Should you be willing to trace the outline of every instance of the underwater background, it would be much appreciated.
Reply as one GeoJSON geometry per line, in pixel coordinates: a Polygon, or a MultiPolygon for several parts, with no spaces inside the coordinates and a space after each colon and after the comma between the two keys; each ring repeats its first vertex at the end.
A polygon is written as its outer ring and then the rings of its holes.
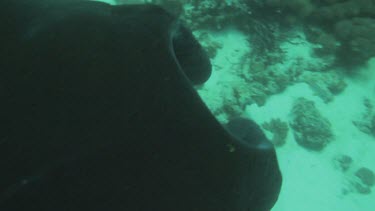
{"type": "Polygon", "coordinates": [[[375,206],[374,184],[375,180],[375,0],[134,0],[102,1],[114,4],[149,3],[158,4],[178,16],[190,28],[209,54],[213,65],[213,72],[209,81],[197,89],[201,97],[220,122],[226,123],[231,117],[241,115],[255,120],[262,128],[268,137],[275,144],[283,179],[283,185],[279,199],[273,211],[330,211],[334,210],[347,211],[373,211],[375,206]]]}

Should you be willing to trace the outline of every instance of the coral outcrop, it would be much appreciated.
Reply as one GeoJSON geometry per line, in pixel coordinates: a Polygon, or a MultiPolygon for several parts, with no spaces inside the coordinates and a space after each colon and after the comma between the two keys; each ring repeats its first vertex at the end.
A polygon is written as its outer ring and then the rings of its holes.
{"type": "Polygon", "coordinates": [[[375,176],[374,172],[370,169],[365,167],[360,167],[355,173],[355,177],[352,182],[354,186],[357,191],[358,192],[362,194],[370,194],[371,192],[371,188],[374,186],[375,182],[375,176]]]}
{"type": "Polygon", "coordinates": [[[340,93],[345,89],[347,85],[342,75],[335,71],[323,72],[311,72],[305,71],[301,77],[300,76],[299,81],[307,83],[316,95],[320,97],[325,103],[327,103],[333,100],[334,96],[340,93]]]}
{"type": "Polygon", "coordinates": [[[272,133],[273,134],[271,140],[272,143],[276,146],[281,146],[285,144],[289,128],[287,122],[282,121],[282,120],[278,118],[276,119],[272,119],[268,122],[263,123],[262,126],[264,129],[272,133]]]}
{"type": "Polygon", "coordinates": [[[345,172],[350,168],[353,163],[353,159],[350,156],[346,155],[340,155],[334,158],[334,163],[335,167],[344,172],[345,172]]]}
{"type": "Polygon", "coordinates": [[[291,118],[290,125],[293,130],[294,137],[298,144],[306,148],[311,150],[318,151],[322,150],[333,138],[333,134],[331,130],[331,126],[330,122],[326,118],[321,115],[319,111],[315,106],[314,102],[301,97],[297,99],[294,103],[291,113],[291,118]]]}
{"type": "Polygon", "coordinates": [[[373,104],[371,103],[369,99],[365,98],[363,101],[364,108],[365,108],[363,113],[361,119],[357,120],[354,120],[353,123],[360,131],[369,135],[375,136],[375,113],[373,104]]]}

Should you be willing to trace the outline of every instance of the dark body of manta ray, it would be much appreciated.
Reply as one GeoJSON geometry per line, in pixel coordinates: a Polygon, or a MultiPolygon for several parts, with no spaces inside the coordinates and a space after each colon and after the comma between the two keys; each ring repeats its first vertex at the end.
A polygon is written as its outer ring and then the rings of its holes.
{"type": "Polygon", "coordinates": [[[281,184],[281,177],[274,150],[255,123],[244,119],[235,119],[224,127],[220,125],[193,89],[192,84],[201,84],[210,77],[211,68],[209,60],[191,33],[161,8],[149,5],[115,6],[97,2],[52,0],[2,0],[0,19],[1,28],[0,89],[1,96],[0,109],[0,211],[151,211],[269,211],[277,199],[281,184]]]}

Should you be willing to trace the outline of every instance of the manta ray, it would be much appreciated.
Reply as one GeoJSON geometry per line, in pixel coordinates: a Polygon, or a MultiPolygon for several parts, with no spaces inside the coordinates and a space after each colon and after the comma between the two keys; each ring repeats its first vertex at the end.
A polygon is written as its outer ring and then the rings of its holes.
{"type": "Polygon", "coordinates": [[[235,118],[225,125],[219,123],[199,96],[193,86],[206,82],[211,75],[211,62],[190,30],[175,17],[156,5],[123,5],[114,6],[99,2],[75,0],[2,0],[0,4],[1,43],[0,58],[0,210],[5,211],[106,211],[266,211],[272,208],[278,197],[281,184],[281,175],[274,149],[254,121],[242,118],[235,118]]]}

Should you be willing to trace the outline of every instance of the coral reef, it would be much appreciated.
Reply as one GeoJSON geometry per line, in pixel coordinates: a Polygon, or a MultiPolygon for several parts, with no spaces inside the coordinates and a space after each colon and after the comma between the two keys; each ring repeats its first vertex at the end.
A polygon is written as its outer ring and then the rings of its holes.
{"type": "Polygon", "coordinates": [[[190,3],[189,8],[185,10],[185,15],[184,13],[183,18],[189,26],[193,29],[221,29],[227,26],[229,26],[245,24],[246,16],[248,15],[245,7],[241,8],[237,7],[237,4],[229,4],[225,1],[199,0],[192,0],[190,3]]]}
{"type": "Polygon", "coordinates": [[[319,54],[325,54],[330,53],[336,55],[338,59],[337,64],[347,67],[351,67],[364,64],[370,58],[375,56],[375,0],[321,0],[317,1],[311,0],[267,0],[264,5],[271,9],[279,11],[287,22],[290,24],[297,22],[304,23],[307,28],[315,28],[307,31],[315,35],[310,41],[322,45],[322,49],[316,49],[319,54]],[[320,32],[316,34],[318,28],[320,32]]]}
{"type": "Polygon", "coordinates": [[[307,25],[304,27],[304,31],[307,39],[311,42],[318,45],[314,48],[314,52],[316,56],[322,57],[335,55],[338,51],[339,49],[341,44],[335,36],[331,33],[329,33],[319,27],[312,25],[307,25]]]}
{"type": "Polygon", "coordinates": [[[369,135],[375,136],[375,112],[373,107],[374,107],[371,103],[369,99],[365,98],[363,102],[364,107],[365,109],[360,120],[354,120],[353,123],[360,131],[369,135]]]}
{"type": "Polygon", "coordinates": [[[287,16],[283,17],[290,23],[296,22],[298,18],[302,18],[307,17],[314,11],[315,7],[315,6],[311,0],[267,0],[265,5],[275,9],[276,9],[287,16]]]}
{"type": "Polygon", "coordinates": [[[340,1],[329,2],[325,1],[321,2],[319,6],[311,13],[312,17],[315,21],[327,23],[332,23],[337,22],[344,19],[349,19],[355,17],[368,17],[375,16],[375,0],[342,0],[340,1]]]}
{"type": "Polygon", "coordinates": [[[277,11],[283,15],[285,19],[294,20],[301,19],[299,20],[308,19],[317,22],[321,24],[331,24],[339,21],[345,19],[349,19],[355,17],[371,17],[375,16],[375,0],[266,0],[263,5],[277,11]]]}
{"type": "Polygon", "coordinates": [[[370,58],[375,56],[375,0],[268,0],[264,1],[242,0],[221,1],[207,0],[117,0],[118,3],[152,3],[160,5],[183,20],[190,29],[197,30],[220,30],[227,27],[234,27],[247,34],[254,50],[254,54],[266,55],[271,52],[279,48],[280,39],[285,39],[286,35],[280,27],[289,28],[297,24],[294,23],[303,23],[307,29],[306,34],[311,34],[309,40],[314,43],[318,44],[322,47],[315,48],[317,55],[336,55],[338,59],[337,65],[352,67],[363,64],[370,58]]]}
{"type": "Polygon", "coordinates": [[[266,93],[269,94],[274,94],[279,93],[285,89],[290,83],[291,81],[291,77],[287,73],[287,72],[277,69],[271,68],[273,67],[266,68],[266,67],[261,70],[257,71],[258,68],[254,68],[255,64],[252,64],[251,69],[251,80],[261,84],[264,88],[266,93]]]}
{"type": "MultiPolygon", "coordinates": [[[[245,80],[249,87],[251,98],[253,102],[260,106],[264,105],[268,97],[272,95],[278,94],[285,90],[289,85],[293,84],[301,73],[299,68],[295,69],[291,68],[283,68],[277,65],[271,64],[276,62],[272,61],[268,61],[264,59],[258,57],[254,59],[251,59],[250,64],[248,70],[245,69],[246,72],[242,76],[245,80]]],[[[283,55],[279,54],[278,56],[280,57],[283,55]]]]}
{"type": "Polygon", "coordinates": [[[217,51],[223,47],[221,43],[216,41],[212,39],[212,37],[209,33],[201,31],[199,31],[195,33],[195,34],[197,38],[200,42],[203,47],[206,51],[208,55],[211,59],[215,58],[217,51]]]}
{"type": "Polygon", "coordinates": [[[312,72],[306,71],[300,76],[299,81],[307,83],[317,96],[318,96],[326,103],[327,103],[333,100],[334,96],[340,93],[345,89],[347,85],[345,81],[344,82],[344,77],[339,73],[335,71],[323,72],[312,72]]]}
{"type": "Polygon", "coordinates": [[[333,138],[333,134],[331,130],[331,125],[329,121],[324,117],[323,117],[315,106],[314,102],[301,97],[295,101],[291,112],[292,120],[290,121],[290,125],[293,130],[293,133],[296,140],[300,145],[308,149],[318,151],[322,150],[333,138]]]}
{"type": "Polygon", "coordinates": [[[253,83],[251,87],[251,96],[252,102],[256,103],[259,106],[263,106],[265,104],[268,97],[266,91],[262,85],[258,83],[253,83]]]}
{"type": "Polygon", "coordinates": [[[339,59],[340,63],[345,63],[343,64],[350,65],[363,64],[369,59],[375,56],[375,18],[352,18],[354,19],[340,21],[335,24],[334,31],[336,36],[341,42],[341,46],[338,52],[339,59]]]}
{"type": "Polygon", "coordinates": [[[199,0],[192,0],[187,3],[181,16],[181,18],[191,29],[196,30],[206,29],[213,30],[221,30],[228,27],[232,28],[235,27],[246,34],[253,45],[254,50],[261,54],[278,48],[276,36],[278,31],[278,23],[275,21],[267,21],[268,17],[273,17],[258,12],[264,7],[261,7],[262,3],[255,1],[238,0],[230,1],[199,0]]]}
{"type": "Polygon", "coordinates": [[[282,121],[282,120],[278,118],[276,119],[272,119],[268,122],[263,123],[262,126],[265,130],[270,131],[273,135],[271,139],[271,142],[276,146],[281,146],[285,144],[289,128],[287,122],[282,121]]]}
{"type": "Polygon", "coordinates": [[[340,1],[328,4],[323,4],[315,10],[311,16],[311,20],[324,27],[328,33],[332,34],[340,41],[341,45],[337,52],[338,62],[350,67],[364,64],[369,59],[375,56],[375,0],[348,0],[346,1],[340,1]]]}

